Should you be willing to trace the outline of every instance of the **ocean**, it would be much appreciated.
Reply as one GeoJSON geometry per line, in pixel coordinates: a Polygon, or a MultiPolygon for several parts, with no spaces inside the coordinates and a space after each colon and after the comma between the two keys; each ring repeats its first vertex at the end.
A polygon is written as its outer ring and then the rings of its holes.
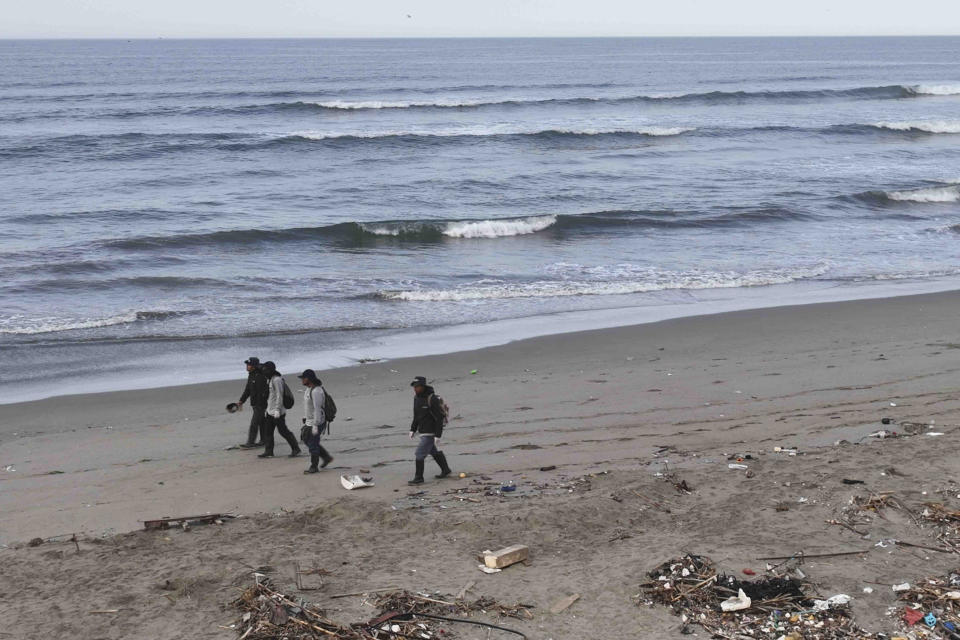
{"type": "Polygon", "coordinates": [[[0,41],[0,355],[0,403],[71,393],[161,386],[243,376],[243,358],[274,359],[282,371],[499,344],[521,337],[733,309],[960,288],[960,37],[845,38],[0,41]]]}

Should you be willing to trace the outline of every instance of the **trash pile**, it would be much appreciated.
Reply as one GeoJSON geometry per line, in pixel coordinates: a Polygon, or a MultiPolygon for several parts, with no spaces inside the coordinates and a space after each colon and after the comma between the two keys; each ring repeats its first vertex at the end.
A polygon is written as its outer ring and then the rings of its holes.
{"type": "Polygon", "coordinates": [[[511,606],[501,604],[490,598],[482,598],[469,602],[462,599],[442,596],[434,597],[402,591],[393,591],[379,596],[372,602],[381,612],[369,621],[344,625],[329,619],[322,609],[299,598],[295,599],[274,590],[269,579],[257,573],[255,584],[246,590],[233,604],[243,613],[238,621],[232,625],[240,640],[315,640],[319,639],[356,640],[385,640],[393,638],[409,638],[429,640],[433,638],[456,639],[456,626],[471,625],[499,631],[502,638],[505,634],[526,637],[523,633],[505,627],[469,618],[477,614],[490,614],[502,617],[526,620],[534,618],[529,610],[532,606],[519,603],[511,606]]]}
{"type": "Polygon", "coordinates": [[[670,607],[682,620],[682,633],[693,633],[692,625],[699,625],[717,638],[767,638],[777,640],[801,640],[863,639],[876,637],[855,625],[849,611],[850,596],[842,594],[820,600],[806,593],[807,584],[800,579],[786,574],[789,569],[776,576],[778,567],[768,567],[773,574],[749,581],[721,573],[710,559],[704,556],[689,554],[662,564],[649,573],[650,580],[640,586],[639,603],[650,606],[658,604],[670,607]]]}
{"type": "Polygon", "coordinates": [[[960,543],[960,511],[951,510],[942,504],[929,502],[924,504],[924,509],[919,516],[923,521],[934,524],[937,528],[938,532],[938,539],[945,544],[955,550],[960,543]]]}
{"type": "Polygon", "coordinates": [[[923,579],[920,584],[910,586],[898,591],[898,597],[905,605],[898,615],[903,631],[913,638],[946,639],[960,638],[960,568],[945,576],[923,579]]]}

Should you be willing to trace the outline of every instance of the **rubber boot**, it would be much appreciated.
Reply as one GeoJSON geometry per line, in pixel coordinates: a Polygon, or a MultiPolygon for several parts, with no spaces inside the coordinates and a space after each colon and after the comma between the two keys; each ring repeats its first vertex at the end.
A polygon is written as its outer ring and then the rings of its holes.
{"type": "Polygon", "coordinates": [[[322,447],[320,447],[320,457],[324,460],[320,468],[325,468],[329,463],[333,461],[334,458],[322,447]]]}
{"type": "Polygon", "coordinates": [[[424,460],[415,460],[416,470],[414,480],[408,481],[408,485],[416,485],[424,483],[424,460]]]}
{"type": "Polygon", "coordinates": [[[319,454],[311,454],[311,463],[309,467],[303,473],[308,474],[316,473],[319,471],[318,466],[319,461],[320,457],[319,454]]]}
{"type": "Polygon", "coordinates": [[[438,451],[433,457],[440,467],[441,473],[435,476],[435,478],[440,479],[448,477],[452,472],[452,471],[448,465],[445,455],[442,451],[438,451]]]}

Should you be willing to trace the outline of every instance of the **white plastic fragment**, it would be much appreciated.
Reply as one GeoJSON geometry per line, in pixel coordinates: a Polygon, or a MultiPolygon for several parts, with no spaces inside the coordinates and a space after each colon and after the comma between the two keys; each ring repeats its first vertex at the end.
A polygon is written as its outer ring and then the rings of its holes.
{"type": "Polygon", "coordinates": [[[909,583],[906,582],[901,584],[896,584],[892,586],[892,590],[895,592],[907,591],[911,588],[909,583]]]}
{"type": "Polygon", "coordinates": [[[728,464],[728,469],[740,470],[744,470],[748,469],[748,466],[744,464],[732,463],[728,464]]]}
{"type": "Polygon", "coordinates": [[[815,600],[813,607],[815,611],[825,611],[837,606],[847,605],[852,600],[851,596],[844,594],[837,594],[825,600],[815,600]]]}
{"type": "Polygon", "coordinates": [[[744,610],[750,608],[752,604],[751,598],[746,595],[742,589],[740,589],[738,595],[739,596],[729,598],[721,603],[721,610],[725,612],[744,610]]]}

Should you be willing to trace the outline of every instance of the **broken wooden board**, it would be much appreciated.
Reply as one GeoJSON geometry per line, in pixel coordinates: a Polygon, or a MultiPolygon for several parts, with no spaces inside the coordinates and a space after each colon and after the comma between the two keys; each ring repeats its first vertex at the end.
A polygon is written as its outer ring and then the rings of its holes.
{"type": "Polygon", "coordinates": [[[204,515],[199,515],[180,517],[165,518],[144,521],[145,530],[159,530],[168,529],[171,524],[177,524],[181,526],[185,523],[194,524],[212,524],[234,516],[227,514],[208,514],[204,515]]]}
{"type": "Polygon", "coordinates": [[[550,608],[550,613],[557,614],[567,609],[580,598],[580,594],[573,594],[562,598],[555,602],[550,608]]]}
{"type": "Polygon", "coordinates": [[[501,569],[517,563],[526,561],[529,557],[529,548],[525,545],[514,545],[495,551],[485,551],[482,553],[484,565],[489,568],[501,569]]]}

